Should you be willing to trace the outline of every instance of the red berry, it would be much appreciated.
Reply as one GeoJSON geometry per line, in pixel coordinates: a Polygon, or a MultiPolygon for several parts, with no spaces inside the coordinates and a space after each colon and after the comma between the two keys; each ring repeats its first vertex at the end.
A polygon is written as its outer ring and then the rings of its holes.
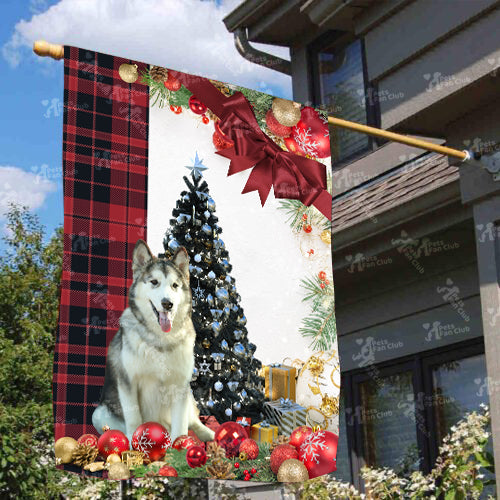
{"type": "Polygon", "coordinates": [[[310,233],[312,230],[312,226],[309,224],[303,226],[303,230],[307,233],[310,233]]]}
{"type": "Polygon", "coordinates": [[[205,124],[208,124],[210,120],[209,119],[207,116],[203,116],[202,118],[202,122],[205,124]]]}
{"type": "Polygon", "coordinates": [[[244,477],[244,481],[249,481],[250,480],[250,476],[248,475],[244,477]]]}
{"type": "Polygon", "coordinates": [[[318,275],[318,277],[321,281],[325,281],[326,279],[326,272],[324,271],[320,271],[318,275]]]}
{"type": "Polygon", "coordinates": [[[255,468],[252,468],[251,471],[252,474],[255,474],[257,472],[255,468]]]}
{"type": "Polygon", "coordinates": [[[302,217],[303,220],[307,220],[308,217],[306,213],[304,213],[302,217]]]}
{"type": "Polygon", "coordinates": [[[330,281],[329,283],[329,280],[325,280],[325,284],[328,285],[329,285],[330,281]]]}
{"type": "Polygon", "coordinates": [[[180,106],[170,105],[170,110],[176,114],[178,114],[182,113],[182,107],[180,106]]]}
{"type": "Polygon", "coordinates": [[[240,465],[237,461],[234,465],[235,468],[239,468],[240,465]]]}
{"type": "Polygon", "coordinates": [[[320,286],[320,288],[324,289],[325,288],[325,284],[323,283],[321,283],[320,286]]]}
{"type": "Polygon", "coordinates": [[[245,475],[249,475],[249,471],[245,469],[244,472],[245,475]]]}

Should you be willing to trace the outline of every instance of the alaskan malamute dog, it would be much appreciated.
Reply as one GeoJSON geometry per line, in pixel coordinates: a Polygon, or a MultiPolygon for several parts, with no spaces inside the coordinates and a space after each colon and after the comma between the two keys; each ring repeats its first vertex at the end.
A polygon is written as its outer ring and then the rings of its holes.
{"type": "Polygon", "coordinates": [[[212,440],[215,433],[200,422],[198,410],[190,386],[194,365],[194,352],[195,332],[191,318],[192,301],[189,283],[189,256],[183,247],[179,248],[171,260],[154,258],[144,240],[138,240],[133,251],[133,282],[129,290],[129,306],[120,317],[120,328],[108,346],[105,379],[100,403],[92,415],[92,423],[100,433],[104,425],[123,431],[131,441],[132,435],[138,426],[147,421],[154,421],[163,425],[169,430],[172,440],[192,429],[202,441],[212,440]]]}

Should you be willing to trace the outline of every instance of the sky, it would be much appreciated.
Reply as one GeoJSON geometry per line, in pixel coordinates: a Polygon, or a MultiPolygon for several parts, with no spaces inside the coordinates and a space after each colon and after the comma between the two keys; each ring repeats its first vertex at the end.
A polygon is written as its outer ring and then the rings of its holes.
{"type": "MultiPolygon", "coordinates": [[[[232,35],[225,29],[222,18],[239,4],[241,0],[61,0],[57,1],[35,0],[2,0],[0,8],[1,19],[0,30],[0,100],[3,112],[0,124],[0,234],[5,232],[5,210],[10,201],[26,205],[38,215],[49,235],[63,223],[62,168],[62,150],[63,62],[39,57],[32,53],[33,42],[39,38],[50,42],[76,46],[185,71],[267,92],[280,97],[291,98],[291,80],[287,76],[251,63],[243,59],[235,49],[232,35]]],[[[257,46],[262,49],[289,59],[288,48],[257,46]]]]}

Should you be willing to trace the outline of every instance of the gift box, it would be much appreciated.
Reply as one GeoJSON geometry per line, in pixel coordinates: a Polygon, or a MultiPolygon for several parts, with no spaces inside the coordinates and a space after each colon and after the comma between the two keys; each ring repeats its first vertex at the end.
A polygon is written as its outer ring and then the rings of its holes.
{"type": "Polygon", "coordinates": [[[250,437],[250,431],[251,423],[251,419],[247,417],[237,417],[236,422],[238,423],[245,428],[248,437],[250,437]]]}
{"type": "Polygon", "coordinates": [[[265,387],[265,396],[272,400],[276,400],[282,397],[295,400],[296,392],[296,368],[276,363],[264,367],[265,387]]]}
{"type": "Polygon", "coordinates": [[[272,441],[278,437],[278,426],[271,424],[265,420],[257,424],[251,425],[251,438],[260,443],[266,442],[267,443],[272,443],[272,441]]]}
{"type": "Polygon", "coordinates": [[[278,426],[281,433],[286,435],[290,435],[294,429],[302,425],[306,425],[306,409],[297,403],[289,399],[281,398],[278,400],[264,403],[264,413],[268,420],[278,426]]]}

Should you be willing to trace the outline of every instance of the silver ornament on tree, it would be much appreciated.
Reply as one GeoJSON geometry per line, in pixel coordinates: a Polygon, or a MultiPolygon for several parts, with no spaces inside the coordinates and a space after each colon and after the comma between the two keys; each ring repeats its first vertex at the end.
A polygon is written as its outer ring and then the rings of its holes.
{"type": "Polygon", "coordinates": [[[211,325],[211,327],[214,333],[215,338],[216,337],[218,336],[222,326],[219,321],[213,321],[211,325]]]}
{"type": "Polygon", "coordinates": [[[224,338],[221,343],[221,347],[225,350],[227,350],[229,346],[227,341],[224,338]]]}
{"type": "Polygon", "coordinates": [[[207,201],[207,207],[211,212],[215,211],[216,207],[215,201],[211,198],[210,197],[207,201]]]}
{"type": "Polygon", "coordinates": [[[229,299],[229,294],[226,288],[217,288],[216,293],[216,297],[221,300],[224,301],[230,300],[229,299]]]}
{"type": "Polygon", "coordinates": [[[217,392],[221,392],[223,389],[223,383],[219,380],[214,383],[214,388],[217,392]]]}
{"type": "Polygon", "coordinates": [[[196,254],[193,259],[194,259],[194,261],[198,263],[201,262],[202,258],[200,254],[196,254]]]}
{"type": "Polygon", "coordinates": [[[225,415],[229,417],[231,417],[232,413],[233,413],[231,408],[226,408],[225,411],[225,415]]]}
{"type": "Polygon", "coordinates": [[[232,392],[236,391],[236,390],[238,387],[239,383],[236,381],[231,381],[227,383],[227,385],[232,392]]]}
{"type": "Polygon", "coordinates": [[[207,224],[203,224],[202,228],[201,228],[204,233],[208,235],[210,235],[212,234],[212,230],[211,226],[207,224]]]}
{"type": "Polygon", "coordinates": [[[211,270],[208,274],[208,278],[213,279],[215,279],[216,276],[214,272],[212,271],[211,270]]]}
{"type": "Polygon", "coordinates": [[[245,348],[242,343],[237,342],[233,347],[233,352],[236,354],[241,356],[241,355],[245,354],[245,348]]]}

